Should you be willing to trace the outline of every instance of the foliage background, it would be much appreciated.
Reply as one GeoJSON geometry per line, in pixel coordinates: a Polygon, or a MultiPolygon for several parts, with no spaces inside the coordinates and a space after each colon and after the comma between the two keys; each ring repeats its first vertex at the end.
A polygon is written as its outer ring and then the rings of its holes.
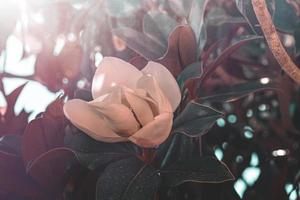
{"type": "MultiPolygon", "coordinates": [[[[224,113],[223,117],[218,117],[217,123],[202,137],[201,154],[215,156],[226,164],[235,177],[235,181],[221,184],[203,184],[195,191],[200,191],[202,199],[284,199],[295,200],[300,198],[299,182],[300,178],[299,87],[282,72],[266,45],[249,0],[235,0],[186,1],[174,0],[93,0],[16,1],[0,2],[0,48],[1,54],[0,81],[0,134],[2,138],[0,142],[0,150],[13,155],[21,154],[29,145],[35,145],[35,151],[29,149],[21,159],[29,165],[33,159],[50,150],[57,148],[66,160],[73,156],[63,149],[64,138],[59,133],[63,125],[57,122],[62,114],[58,110],[61,94],[70,98],[77,96],[88,99],[88,93],[95,68],[104,56],[116,56],[131,62],[141,68],[147,59],[156,60],[166,65],[176,76],[182,88],[190,89],[186,99],[195,99],[205,105],[210,106],[224,113]],[[45,114],[31,125],[36,131],[30,132],[27,123],[45,110],[47,105],[58,98],[45,114]],[[195,40],[190,34],[189,28],[183,27],[172,36],[171,33],[177,25],[188,24],[196,34],[195,40]],[[190,57],[192,49],[197,51],[197,57],[190,57]],[[55,127],[49,134],[46,129],[50,126],[55,127]],[[44,134],[34,135],[37,131],[44,134]]],[[[284,45],[295,62],[300,64],[299,50],[300,46],[300,1],[268,0],[269,9],[284,45]]],[[[1,155],[1,177],[8,177],[0,180],[0,197],[16,199],[23,195],[28,199],[38,199],[39,193],[32,182],[19,177],[24,176],[17,167],[23,165],[13,156],[8,158],[6,154],[1,155]],[[17,183],[10,183],[20,188],[12,191],[6,187],[8,179],[15,179],[17,183]],[[7,165],[2,163],[9,163],[10,173],[5,172],[7,165]]],[[[75,166],[73,174],[85,174],[84,178],[78,177],[66,186],[62,186],[67,195],[71,183],[94,183],[92,172],[80,171],[75,166]]],[[[175,188],[178,193],[194,187],[188,183],[175,188]]],[[[91,188],[84,188],[77,195],[78,199],[86,195],[91,188]]],[[[60,186],[53,186],[57,181],[53,180],[51,191],[58,191],[60,186]]],[[[65,165],[57,159],[58,167],[65,165]]],[[[36,177],[26,168],[29,175],[36,177]]]]}

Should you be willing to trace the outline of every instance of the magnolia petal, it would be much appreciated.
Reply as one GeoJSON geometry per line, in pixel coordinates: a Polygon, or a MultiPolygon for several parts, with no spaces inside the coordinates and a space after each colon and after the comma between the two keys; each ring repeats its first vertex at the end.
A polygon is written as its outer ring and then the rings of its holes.
{"type": "Polygon", "coordinates": [[[92,94],[94,99],[104,94],[111,92],[111,91],[115,86],[119,85],[127,87],[133,89],[135,88],[137,80],[142,76],[142,72],[137,69],[132,65],[118,58],[114,57],[104,57],[97,69],[94,76],[92,84],[92,94]]]}
{"type": "MultiPolygon", "coordinates": [[[[144,100],[147,101],[147,102],[150,107],[154,117],[160,114],[159,110],[159,106],[157,101],[155,101],[149,93],[149,90],[148,92],[144,89],[137,88],[134,92],[134,96],[135,95],[144,100]]],[[[138,86],[140,79],[137,84],[137,87],[139,87],[139,84],[138,86]]],[[[143,79],[142,77],[141,79],[143,79]]]]}
{"type": "Polygon", "coordinates": [[[178,85],[177,82],[169,70],[162,65],[158,63],[150,61],[142,71],[145,74],[151,74],[157,81],[163,93],[168,99],[172,107],[172,110],[175,111],[179,104],[181,100],[181,93],[178,85]]]}
{"type": "Polygon", "coordinates": [[[156,147],[157,146],[164,142],[168,137],[170,133],[172,128],[173,114],[171,113],[165,113],[155,117],[153,121],[149,123],[129,138],[130,141],[136,144],[141,147],[150,148],[156,147]]]}
{"type": "Polygon", "coordinates": [[[117,86],[112,89],[111,93],[109,93],[102,95],[91,101],[92,105],[93,103],[97,103],[98,105],[103,104],[103,106],[109,104],[121,104],[122,102],[122,98],[123,88],[118,86],[117,86]]]}
{"type": "Polygon", "coordinates": [[[101,112],[98,111],[92,106],[88,103],[84,101],[78,99],[74,99],[69,101],[65,103],[64,108],[64,113],[67,118],[78,128],[85,132],[88,135],[96,140],[100,141],[109,142],[116,142],[127,141],[127,138],[125,138],[121,137],[114,132],[107,126],[103,116],[101,112]]]}
{"type": "MultiPolygon", "coordinates": [[[[162,92],[157,82],[153,76],[151,75],[145,75],[141,77],[137,83],[137,88],[141,88],[145,90],[146,91],[148,96],[155,102],[157,106],[156,108],[152,106],[153,108],[153,112],[160,114],[167,112],[172,112],[172,108],[169,101],[165,95],[162,92]]],[[[149,104],[152,105],[154,104],[149,104]]]]}
{"type": "Polygon", "coordinates": [[[150,106],[145,99],[141,98],[133,93],[125,91],[124,94],[126,100],[130,107],[133,111],[136,116],[136,117],[141,125],[144,126],[155,118],[154,117],[152,110],[150,106]]]}
{"type": "Polygon", "coordinates": [[[140,128],[140,124],[136,120],[134,115],[130,109],[124,105],[120,104],[105,104],[94,102],[90,102],[94,109],[99,111],[99,112],[103,114],[105,121],[112,130],[119,135],[123,137],[128,137],[135,133],[140,128]]]}

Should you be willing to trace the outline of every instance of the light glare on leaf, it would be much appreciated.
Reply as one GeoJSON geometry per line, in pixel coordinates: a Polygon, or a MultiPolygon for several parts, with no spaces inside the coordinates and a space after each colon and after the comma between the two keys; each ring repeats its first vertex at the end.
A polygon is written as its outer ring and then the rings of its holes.
{"type": "Polygon", "coordinates": [[[266,77],[260,79],[261,84],[265,84],[264,85],[269,83],[270,82],[270,78],[266,77]]]}
{"type": "Polygon", "coordinates": [[[65,45],[65,39],[62,37],[58,37],[56,41],[56,43],[55,47],[53,51],[53,54],[56,56],[60,54],[62,50],[65,45]]]}
{"type": "Polygon", "coordinates": [[[246,192],[247,187],[246,183],[241,179],[239,179],[235,182],[234,187],[234,188],[238,195],[242,198],[244,194],[245,190],[246,192]]]}
{"type": "Polygon", "coordinates": [[[97,67],[101,62],[103,58],[103,56],[100,52],[96,52],[95,55],[95,66],[97,67]]]}
{"type": "Polygon", "coordinates": [[[274,157],[278,157],[285,156],[290,152],[288,150],[280,149],[273,151],[272,154],[274,157]]]}

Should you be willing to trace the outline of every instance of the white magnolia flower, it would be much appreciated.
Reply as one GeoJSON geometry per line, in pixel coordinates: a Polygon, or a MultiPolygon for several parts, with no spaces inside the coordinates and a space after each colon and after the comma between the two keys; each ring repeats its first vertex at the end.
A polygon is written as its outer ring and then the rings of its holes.
{"type": "Polygon", "coordinates": [[[107,142],[113,142],[130,141],[142,147],[155,147],[165,141],[169,135],[172,127],[173,119],[173,113],[179,104],[181,99],[181,95],[180,90],[176,81],[172,75],[163,65],[153,62],[149,62],[141,72],[132,65],[122,60],[112,57],[105,57],[97,68],[92,85],[92,93],[94,100],[89,102],[78,99],[68,101],[64,106],[64,112],[67,118],[77,127],[96,140],[107,142]]]}

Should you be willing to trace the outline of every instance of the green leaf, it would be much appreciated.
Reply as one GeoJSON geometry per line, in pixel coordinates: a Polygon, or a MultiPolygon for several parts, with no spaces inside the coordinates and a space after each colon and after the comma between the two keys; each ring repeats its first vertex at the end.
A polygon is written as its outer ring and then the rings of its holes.
{"type": "Polygon", "coordinates": [[[253,93],[266,90],[279,90],[279,88],[276,83],[262,84],[258,81],[253,81],[255,82],[249,82],[238,84],[231,86],[226,86],[226,87],[216,91],[214,94],[206,96],[201,96],[204,95],[200,93],[200,97],[199,97],[202,101],[217,102],[225,102],[234,101],[244,97],[252,93],[253,93]]]}
{"type": "Polygon", "coordinates": [[[133,29],[125,27],[121,27],[123,28],[118,28],[113,30],[113,33],[117,35],[119,37],[124,40],[129,47],[148,60],[155,60],[163,56],[166,50],[165,46],[163,46],[144,34],[133,29]]]}
{"type": "Polygon", "coordinates": [[[160,177],[155,169],[149,165],[145,164],[140,160],[134,157],[132,158],[124,159],[113,163],[107,166],[107,167],[103,173],[99,178],[97,184],[96,199],[99,200],[153,200],[160,184],[160,177]]]}
{"type": "Polygon", "coordinates": [[[300,52],[300,22],[296,25],[295,29],[294,34],[293,33],[295,39],[296,53],[299,54],[300,52]]]}
{"type": "Polygon", "coordinates": [[[173,127],[174,127],[174,132],[178,133],[182,133],[188,136],[193,137],[197,137],[206,133],[213,125],[216,121],[216,120],[222,116],[222,113],[214,109],[207,106],[203,105],[200,104],[195,101],[191,101],[186,107],[180,115],[175,119],[173,127]]]}
{"type": "Polygon", "coordinates": [[[251,5],[251,0],[235,0],[236,4],[237,7],[240,12],[247,21],[252,30],[256,33],[257,29],[255,26],[256,23],[257,25],[257,21],[255,15],[255,14],[251,5]]]}
{"type": "Polygon", "coordinates": [[[204,21],[204,16],[206,7],[208,3],[208,0],[194,0],[192,4],[191,10],[189,16],[189,23],[194,31],[196,38],[198,49],[198,54],[199,56],[206,43],[207,36],[206,29],[204,21]]]}
{"type": "Polygon", "coordinates": [[[100,170],[107,166],[109,164],[116,161],[132,156],[133,155],[127,152],[119,152],[105,151],[107,152],[91,153],[87,153],[75,152],[78,160],[79,160],[80,164],[91,170],[100,170]]]}
{"type": "Polygon", "coordinates": [[[292,5],[288,4],[286,0],[275,0],[275,3],[276,7],[273,19],[274,23],[277,28],[282,30],[286,32],[293,33],[297,24],[299,21],[299,19],[294,10],[291,6],[292,5]]]}
{"type": "Polygon", "coordinates": [[[168,2],[171,8],[178,16],[182,17],[187,18],[190,12],[192,5],[192,4],[194,0],[168,0],[168,2]]]}
{"type": "Polygon", "coordinates": [[[164,13],[157,11],[150,11],[144,16],[143,23],[143,32],[152,39],[159,43],[166,48],[167,48],[168,44],[168,38],[173,29],[176,27],[177,23],[176,21],[165,13],[164,13]]]}
{"type": "Polygon", "coordinates": [[[218,67],[224,62],[233,54],[240,48],[245,45],[249,43],[254,41],[264,39],[260,36],[246,36],[246,40],[244,37],[233,44],[225,49],[214,61],[207,66],[204,66],[205,69],[207,69],[203,74],[202,79],[206,79],[211,76],[218,67]]]}
{"type": "MultiPolygon", "coordinates": [[[[299,21],[299,19],[291,5],[285,0],[267,0],[267,3],[269,11],[273,18],[273,21],[276,27],[277,28],[285,32],[292,33],[295,29],[295,27],[299,21]]],[[[253,8],[251,4],[251,0],[236,0],[236,4],[239,10],[244,17],[248,22],[254,32],[261,34],[261,33],[253,8]]]]}
{"type": "Polygon", "coordinates": [[[201,62],[196,62],[188,66],[181,72],[177,78],[177,81],[181,89],[183,88],[185,82],[190,79],[196,78],[201,76],[203,72],[203,70],[201,62]]]}
{"type": "Polygon", "coordinates": [[[65,146],[75,151],[81,152],[84,153],[96,153],[108,151],[109,148],[112,151],[120,151],[131,152],[135,152],[135,147],[130,143],[126,143],[122,142],[118,143],[108,143],[97,141],[87,135],[76,128],[72,126],[68,126],[70,127],[67,127],[65,136],[64,141],[65,146]]]}
{"type": "Polygon", "coordinates": [[[106,0],[105,3],[105,7],[108,14],[113,17],[125,17],[132,14],[134,12],[141,8],[142,4],[142,1],[138,0],[125,0],[127,1],[121,0],[106,0]]]}
{"type": "Polygon", "coordinates": [[[228,25],[233,24],[243,24],[247,23],[246,19],[242,16],[231,16],[221,7],[214,7],[216,8],[212,8],[208,13],[206,17],[207,25],[208,26],[216,26],[216,27],[220,26],[224,24],[228,25]]]}
{"type": "Polygon", "coordinates": [[[175,134],[172,134],[172,136],[168,138],[168,140],[161,145],[159,147],[156,153],[157,153],[156,158],[154,162],[160,163],[160,168],[164,168],[172,163],[176,161],[187,159],[188,157],[192,156],[195,147],[193,139],[185,135],[181,134],[175,134]]]}
{"type": "Polygon", "coordinates": [[[82,165],[91,170],[102,169],[112,162],[129,157],[135,154],[134,146],[130,143],[108,143],[97,141],[91,138],[85,134],[80,132],[71,133],[67,131],[65,138],[65,146],[73,150],[76,154],[77,158],[82,165]]]}
{"type": "Polygon", "coordinates": [[[182,161],[177,162],[166,168],[160,171],[161,173],[163,182],[161,183],[164,185],[173,187],[177,186],[186,182],[207,183],[219,183],[234,180],[234,177],[225,164],[219,161],[213,157],[194,157],[189,159],[182,161]]]}
{"type": "MultiPolygon", "coordinates": [[[[251,0],[235,0],[236,4],[237,7],[240,12],[247,21],[249,25],[255,34],[256,33],[262,36],[262,33],[259,26],[258,27],[258,22],[256,18],[256,16],[251,3],[251,0]]],[[[268,8],[272,16],[273,16],[275,8],[275,5],[274,0],[268,0],[267,2],[268,8]]]]}

